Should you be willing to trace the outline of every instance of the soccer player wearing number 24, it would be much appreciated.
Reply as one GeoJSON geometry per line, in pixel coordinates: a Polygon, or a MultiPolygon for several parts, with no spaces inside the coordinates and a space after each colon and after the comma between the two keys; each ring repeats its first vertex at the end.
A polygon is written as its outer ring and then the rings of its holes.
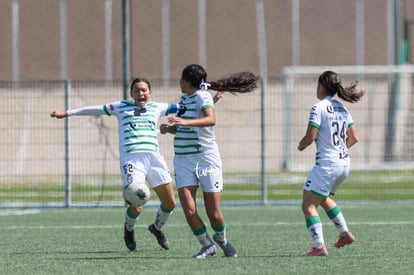
{"type": "Polygon", "coordinates": [[[338,100],[334,99],[335,94],[345,101],[353,103],[358,101],[364,95],[363,91],[356,89],[357,82],[352,83],[349,87],[343,88],[339,77],[335,72],[327,71],[320,75],[317,86],[317,97],[320,101],[311,108],[306,134],[299,143],[298,150],[302,151],[315,141],[317,149],[316,156],[316,162],[309,174],[304,186],[302,208],[306,221],[306,225],[313,244],[311,251],[303,256],[328,256],[323,236],[322,224],[317,209],[320,204],[339,232],[339,238],[334,246],[339,248],[354,242],[355,238],[348,229],[345,219],[339,207],[331,197],[349,174],[350,164],[348,149],[358,141],[358,134],[350,113],[338,100]]]}
{"type": "MultiPolygon", "coordinates": [[[[104,106],[90,106],[72,110],[62,111],[53,111],[50,115],[56,118],[63,118],[76,115],[77,116],[115,115],[118,119],[119,144],[120,158],[120,166],[124,189],[130,183],[134,182],[145,183],[146,180],[151,186],[159,198],[161,203],[160,207],[157,212],[154,223],[147,228],[157,239],[159,245],[165,249],[169,249],[170,245],[168,240],[162,230],[176,205],[171,176],[165,161],[159,152],[157,134],[157,123],[161,116],[166,116],[170,114],[176,114],[179,108],[177,104],[171,104],[151,102],[149,100],[152,93],[150,82],[143,78],[137,78],[132,81],[130,88],[130,94],[134,101],[124,100],[103,105],[104,106]]],[[[124,227],[124,236],[125,244],[130,251],[136,250],[136,244],[134,230],[136,224],[144,207],[130,205],[126,211],[124,227]]]]}

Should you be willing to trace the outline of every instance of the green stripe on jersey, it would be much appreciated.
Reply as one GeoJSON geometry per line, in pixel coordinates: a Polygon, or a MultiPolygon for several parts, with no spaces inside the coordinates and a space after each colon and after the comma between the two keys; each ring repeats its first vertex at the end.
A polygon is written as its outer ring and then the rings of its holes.
{"type": "Polygon", "coordinates": [[[190,144],[192,145],[174,145],[174,148],[198,148],[201,146],[190,144]]]}
{"type": "MultiPolygon", "coordinates": [[[[133,135],[135,136],[125,137],[126,140],[136,138],[144,138],[157,139],[157,137],[153,135],[133,135]]],[[[127,133],[132,131],[126,131],[123,133],[127,133]]]]}
{"type": "Polygon", "coordinates": [[[137,149],[138,148],[134,149],[128,150],[125,152],[130,153],[145,152],[153,152],[157,153],[158,151],[155,149],[145,148],[141,148],[137,149]]]}
{"type": "Polygon", "coordinates": [[[187,131],[179,130],[177,128],[176,133],[183,133],[194,134],[197,132],[193,130],[188,131],[186,130],[187,131]]]}
{"type": "Polygon", "coordinates": [[[128,143],[124,145],[126,146],[141,145],[152,145],[156,147],[157,145],[157,143],[151,142],[136,142],[132,143],[128,143]]]}
{"type": "Polygon", "coordinates": [[[182,155],[180,156],[187,155],[191,155],[200,154],[204,152],[205,151],[192,151],[188,152],[175,152],[175,155],[182,155]]]}
{"type": "Polygon", "coordinates": [[[185,141],[194,140],[198,140],[198,138],[196,137],[175,137],[174,140],[181,140],[185,141]]]}

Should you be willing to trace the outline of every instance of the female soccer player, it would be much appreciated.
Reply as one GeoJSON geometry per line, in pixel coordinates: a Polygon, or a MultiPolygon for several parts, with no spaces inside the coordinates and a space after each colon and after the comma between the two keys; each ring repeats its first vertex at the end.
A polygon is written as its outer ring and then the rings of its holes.
{"type": "Polygon", "coordinates": [[[219,150],[215,140],[214,127],[216,120],[213,98],[207,90],[238,92],[248,92],[254,90],[257,86],[257,76],[248,72],[239,73],[228,78],[206,84],[207,74],[203,67],[193,64],[184,68],[180,82],[181,89],[183,94],[179,102],[181,110],[177,116],[171,116],[168,120],[169,124],[161,124],[160,133],[170,133],[175,134],[174,143],[174,163],[176,184],[180,201],[187,221],[193,233],[203,248],[192,258],[206,258],[216,254],[216,247],[208,235],[206,227],[197,212],[196,203],[196,194],[199,184],[202,190],[206,212],[214,232],[213,239],[222,249],[226,257],[238,257],[236,250],[228,240],[226,234],[226,227],[220,205],[221,193],[223,189],[222,166],[219,150]]]}
{"type": "MultiPolygon", "coordinates": [[[[169,249],[170,244],[162,230],[176,205],[172,183],[172,179],[165,161],[159,152],[157,134],[157,124],[160,117],[176,113],[179,105],[151,102],[149,100],[152,93],[150,82],[142,78],[137,78],[132,81],[130,88],[130,94],[134,101],[124,100],[103,105],[104,106],[90,106],[72,110],[62,111],[53,111],[50,115],[57,118],[64,118],[69,116],[96,115],[115,115],[118,120],[120,163],[121,172],[124,188],[131,182],[149,183],[159,198],[161,203],[156,216],[154,223],[150,225],[148,229],[157,239],[160,246],[165,249],[169,249]]],[[[125,244],[129,250],[134,251],[136,247],[134,228],[143,210],[143,206],[129,206],[126,211],[124,227],[124,236],[125,244]]]]}
{"type": "Polygon", "coordinates": [[[356,82],[345,88],[341,84],[339,77],[335,72],[327,71],[320,75],[317,88],[317,97],[320,101],[311,108],[307,130],[305,135],[299,143],[298,150],[302,151],[315,141],[317,149],[316,156],[316,163],[310,172],[304,186],[302,209],[305,216],[307,229],[313,242],[313,247],[309,253],[304,254],[304,256],[328,256],[323,236],[322,224],[316,208],[321,205],[339,232],[339,238],[334,246],[339,248],[354,242],[355,238],[348,229],[345,219],[339,207],[331,197],[349,174],[350,164],[348,149],[358,141],[358,135],[350,112],[338,101],[334,98],[335,94],[345,101],[353,103],[359,101],[365,92],[356,89],[356,82]]]}

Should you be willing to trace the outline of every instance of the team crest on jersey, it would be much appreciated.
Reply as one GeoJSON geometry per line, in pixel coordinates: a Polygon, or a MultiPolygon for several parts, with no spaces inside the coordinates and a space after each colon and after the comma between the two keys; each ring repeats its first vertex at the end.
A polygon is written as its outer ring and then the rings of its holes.
{"type": "Polygon", "coordinates": [[[334,109],[332,105],[328,105],[327,108],[327,112],[330,113],[334,113],[334,109]]]}
{"type": "Polygon", "coordinates": [[[115,108],[116,107],[112,104],[111,105],[110,103],[109,108],[112,112],[115,108]]]}

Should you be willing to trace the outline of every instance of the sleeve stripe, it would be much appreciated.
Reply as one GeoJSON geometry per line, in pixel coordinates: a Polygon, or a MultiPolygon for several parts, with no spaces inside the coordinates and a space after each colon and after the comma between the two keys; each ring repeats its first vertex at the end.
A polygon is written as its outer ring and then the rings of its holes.
{"type": "Polygon", "coordinates": [[[107,106],[105,105],[103,105],[103,108],[106,114],[109,116],[111,115],[107,109],[107,106]]]}
{"type": "Polygon", "coordinates": [[[177,113],[178,109],[177,104],[169,104],[169,107],[167,111],[167,114],[177,113]]]}
{"type": "Polygon", "coordinates": [[[310,121],[308,125],[312,126],[319,129],[320,125],[312,121],[310,121]]]}
{"type": "Polygon", "coordinates": [[[204,110],[210,108],[214,108],[214,105],[210,104],[206,105],[205,104],[202,108],[202,110],[204,110]]]}

